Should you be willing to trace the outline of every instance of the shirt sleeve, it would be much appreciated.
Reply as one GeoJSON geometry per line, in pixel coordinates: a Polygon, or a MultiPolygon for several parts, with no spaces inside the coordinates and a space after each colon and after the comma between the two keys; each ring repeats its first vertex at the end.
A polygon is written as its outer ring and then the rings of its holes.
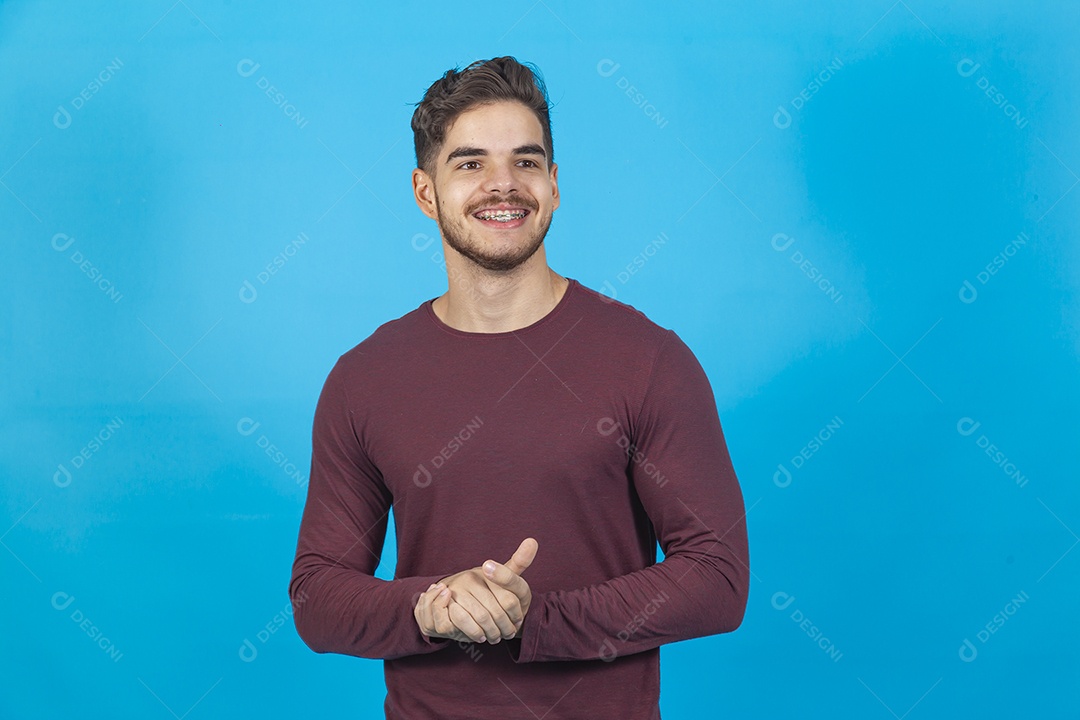
{"type": "Polygon", "coordinates": [[[307,646],[317,653],[337,653],[373,659],[389,659],[438,651],[453,641],[442,638],[428,638],[421,633],[412,611],[420,594],[444,576],[410,577],[387,581],[373,576],[380,560],[393,498],[376,467],[371,463],[358,438],[352,422],[340,358],[326,379],[318,400],[313,421],[311,471],[289,588],[296,630],[307,646]]]}
{"type": "Polygon", "coordinates": [[[632,428],[617,427],[612,437],[626,448],[633,483],[666,557],[657,564],[590,587],[541,593],[525,615],[515,662],[600,659],[606,661],[678,641],[736,630],[743,620],[749,590],[749,553],[743,496],[728,453],[710,383],[697,358],[675,332],[670,330],[657,351],[642,405],[632,428]]]}

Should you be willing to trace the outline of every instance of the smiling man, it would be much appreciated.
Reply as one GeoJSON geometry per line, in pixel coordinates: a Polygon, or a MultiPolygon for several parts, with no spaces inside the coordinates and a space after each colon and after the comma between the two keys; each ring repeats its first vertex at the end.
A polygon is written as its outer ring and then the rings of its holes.
{"type": "Polygon", "coordinates": [[[659,648],[663,644],[735,630],[742,622],[748,595],[749,557],[743,498],[727,449],[709,381],[693,353],[674,331],[548,267],[543,244],[560,201],[546,90],[538,72],[506,56],[449,71],[428,89],[412,117],[417,163],[411,181],[418,208],[439,225],[449,282],[446,293],[385,324],[336,360],[315,407],[311,474],[289,589],[298,633],[312,650],[384,660],[386,718],[522,718],[659,719],[659,648]],[[393,581],[374,578],[393,510],[399,559],[393,581]],[[656,563],[658,541],[666,557],[656,563]]]}

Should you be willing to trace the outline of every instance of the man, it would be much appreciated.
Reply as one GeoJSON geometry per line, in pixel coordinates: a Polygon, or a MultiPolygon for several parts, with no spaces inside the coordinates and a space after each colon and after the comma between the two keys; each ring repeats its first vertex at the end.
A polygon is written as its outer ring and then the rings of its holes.
{"type": "MultiPolygon", "coordinates": [[[[659,645],[737,629],[744,615],[748,591],[749,557],[743,498],[727,451],[709,381],[694,355],[676,334],[651,322],[642,313],[550,270],[542,244],[560,201],[546,90],[538,73],[507,56],[447,72],[427,90],[412,119],[418,165],[412,177],[415,202],[439,224],[449,281],[448,292],[385,324],[335,362],[320,395],[314,417],[312,468],[289,590],[298,634],[315,651],[384,659],[386,718],[659,718],[659,645]],[[399,559],[393,581],[375,579],[392,507],[399,559]],[[657,541],[667,557],[656,564],[657,541]]],[[[618,209],[592,193],[598,213],[618,209]]]]}

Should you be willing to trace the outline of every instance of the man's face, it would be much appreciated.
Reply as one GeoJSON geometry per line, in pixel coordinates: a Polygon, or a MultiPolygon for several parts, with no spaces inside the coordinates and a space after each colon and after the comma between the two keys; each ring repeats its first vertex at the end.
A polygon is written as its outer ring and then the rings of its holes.
{"type": "Polygon", "coordinates": [[[441,234],[451,248],[486,270],[504,272],[514,269],[532,257],[541,245],[549,228],[553,212],[559,205],[556,164],[548,167],[541,124],[535,115],[521,103],[509,100],[475,107],[459,115],[450,128],[436,158],[435,180],[419,169],[413,172],[414,191],[418,203],[425,214],[437,220],[441,234]],[[499,210],[504,211],[497,217],[492,216],[499,210]]]}

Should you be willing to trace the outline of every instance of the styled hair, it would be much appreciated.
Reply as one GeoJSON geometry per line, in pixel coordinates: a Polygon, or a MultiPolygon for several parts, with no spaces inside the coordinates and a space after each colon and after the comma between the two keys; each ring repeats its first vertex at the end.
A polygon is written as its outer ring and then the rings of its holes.
{"type": "Polygon", "coordinates": [[[550,106],[545,85],[539,69],[531,63],[520,63],[511,55],[473,62],[460,72],[457,68],[449,70],[429,87],[413,114],[411,124],[413,130],[417,167],[434,177],[436,158],[446,138],[447,130],[462,113],[481,105],[508,100],[520,102],[535,114],[543,130],[543,140],[549,168],[553,162],[553,145],[550,122],[550,106]]]}

